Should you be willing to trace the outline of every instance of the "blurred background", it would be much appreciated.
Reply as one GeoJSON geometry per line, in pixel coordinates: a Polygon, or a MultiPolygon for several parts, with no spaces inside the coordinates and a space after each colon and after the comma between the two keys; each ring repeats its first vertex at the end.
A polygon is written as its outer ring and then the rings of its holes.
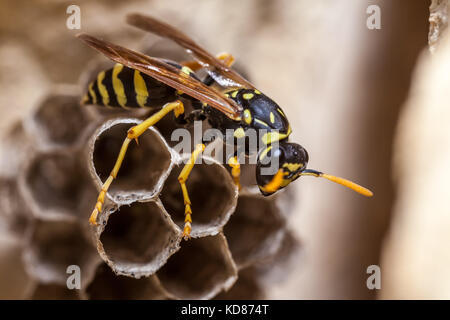
{"type": "MultiPolygon", "coordinates": [[[[446,245],[450,228],[449,191],[444,179],[448,166],[449,141],[448,82],[450,51],[444,39],[432,58],[428,55],[429,9],[431,2],[424,0],[334,0],[269,0],[227,1],[177,0],[173,1],[149,0],[111,1],[2,0],[0,7],[0,132],[5,133],[15,121],[29,114],[38,101],[56,84],[78,84],[82,71],[98,55],[73,37],[78,31],[86,32],[132,48],[142,45],[145,34],[125,24],[124,16],[130,12],[147,13],[179,27],[213,53],[225,51],[231,52],[256,86],[280,105],[287,114],[293,129],[292,140],[299,143],[309,151],[311,168],[351,179],[371,189],[375,195],[369,199],[323,180],[304,177],[289,187],[295,191],[295,200],[289,223],[301,241],[301,253],[285,272],[287,276],[270,287],[268,298],[287,299],[450,298],[450,278],[446,269],[450,258],[446,245]],[[66,7],[76,3],[81,9],[81,30],[68,30],[66,7]],[[369,290],[366,284],[369,265],[381,266],[381,290],[369,290]],[[379,6],[381,14],[381,29],[370,30],[366,23],[370,15],[366,11],[371,4],[379,6]]],[[[0,298],[23,298],[27,288],[27,273],[19,267],[21,258],[15,239],[5,231],[0,234],[0,298]]],[[[435,1],[443,17],[436,23],[444,22],[448,1],[435,1]]],[[[8,167],[8,159],[2,158],[2,172],[8,167]]]]}

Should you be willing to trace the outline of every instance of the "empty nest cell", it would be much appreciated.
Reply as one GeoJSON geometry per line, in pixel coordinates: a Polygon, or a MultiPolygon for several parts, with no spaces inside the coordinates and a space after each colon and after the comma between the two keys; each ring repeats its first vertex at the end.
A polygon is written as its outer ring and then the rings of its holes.
{"type": "Polygon", "coordinates": [[[287,229],[283,234],[281,243],[276,252],[271,255],[262,261],[254,264],[251,268],[255,269],[255,275],[261,279],[263,279],[266,284],[279,283],[287,279],[287,275],[292,271],[292,267],[299,268],[297,261],[301,261],[298,256],[304,253],[301,249],[301,241],[295,236],[293,230],[287,229]]]}
{"type": "Polygon", "coordinates": [[[22,168],[23,164],[29,156],[32,145],[28,136],[27,136],[22,120],[13,124],[0,141],[0,154],[2,155],[0,158],[0,176],[7,178],[11,178],[16,179],[22,168]]]}
{"type": "Polygon", "coordinates": [[[38,142],[39,147],[45,148],[51,146],[69,146],[75,143],[79,138],[82,131],[90,124],[90,119],[86,113],[80,105],[80,97],[77,91],[78,87],[60,87],[54,90],[53,94],[48,95],[38,105],[30,119],[26,122],[27,126],[31,131],[34,140],[38,142]]]}
{"type": "Polygon", "coordinates": [[[56,217],[69,218],[74,218],[80,214],[80,212],[86,210],[88,197],[86,197],[87,192],[95,194],[96,191],[92,187],[85,169],[81,166],[78,153],[75,154],[63,151],[44,153],[37,153],[30,161],[23,173],[23,177],[21,183],[23,192],[26,198],[35,204],[33,212],[39,217],[53,219],[56,217]]]}
{"type": "Polygon", "coordinates": [[[278,211],[272,198],[266,198],[261,195],[244,194],[239,197],[236,209],[229,222],[224,228],[224,233],[227,237],[231,252],[234,259],[239,268],[244,267],[273,255],[281,245],[285,226],[285,222],[278,211]]]}
{"type": "Polygon", "coordinates": [[[227,243],[224,235],[220,233],[214,236],[210,236],[194,239],[183,243],[180,250],[171,257],[168,261],[157,273],[162,285],[169,293],[178,298],[183,299],[210,299],[223,290],[227,290],[233,285],[237,278],[237,270],[229,251],[227,243]]]}
{"type": "Polygon", "coordinates": [[[136,279],[115,274],[108,265],[102,262],[97,269],[94,278],[85,291],[86,298],[93,300],[129,300],[166,299],[170,297],[161,286],[160,282],[156,276],[152,276],[140,279],[136,279]]]}
{"type": "Polygon", "coordinates": [[[265,298],[264,290],[259,283],[258,276],[257,272],[251,267],[239,271],[237,280],[235,284],[227,291],[223,291],[213,298],[216,300],[257,300],[265,298]]]}
{"type": "Polygon", "coordinates": [[[119,210],[112,210],[104,217],[105,225],[100,227],[97,231],[98,247],[103,257],[116,273],[137,278],[150,275],[156,272],[179,247],[180,235],[181,231],[172,221],[160,203],[151,201],[152,202],[135,202],[129,205],[122,206],[119,210]]]}
{"type": "MultiPolygon", "coordinates": [[[[168,174],[170,170],[173,156],[169,148],[156,129],[150,128],[139,139],[139,145],[132,141],[129,146],[124,160],[118,174],[117,179],[114,180],[107,195],[115,202],[121,204],[127,204],[133,201],[152,198],[159,190],[165,178],[168,174]]],[[[139,123],[139,120],[131,119],[117,119],[106,122],[94,135],[93,140],[90,145],[91,165],[99,190],[101,185],[108,177],[113,168],[123,142],[127,135],[127,131],[134,125],[139,123]]]]}
{"type": "Polygon", "coordinates": [[[76,265],[80,267],[82,284],[83,286],[83,279],[89,279],[97,261],[97,253],[90,243],[82,237],[82,232],[78,223],[70,221],[49,221],[35,220],[29,233],[24,253],[24,257],[27,265],[28,271],[34,278],[45,284],[56,284],[65,285],[68,277],[67,268],[72,265],[76,265]]]}
{"type": "Polygon", "coordinates": [[[17,179],[11,178],[0,178],[0,217],[5,220],[7,229],[16,235],[20,235],[24,233],[31,219],[31,214],[27,204],[23,199],[18,188],[17,179]]]}
{"type": "MultiPolygon", "coordinates": [[[[186,184],[191,202],[192,214],[192,229],[191,236],[194,237],[217,234],[227,222],[235,207],[238,194],[237,188],[226,169],[220,164],[211,158],[204,156],[202,160],[212,164],[202,163],[196,164],[190,174],[186,184]]],[[[190,155],[184,155],[181,162],[173,169],[165,183],[160,195],[160,197],[167,211],[178,226],[183,229],[184,221],[184,212],[185,208],[181,188],[177,178],[190,155]]]]}

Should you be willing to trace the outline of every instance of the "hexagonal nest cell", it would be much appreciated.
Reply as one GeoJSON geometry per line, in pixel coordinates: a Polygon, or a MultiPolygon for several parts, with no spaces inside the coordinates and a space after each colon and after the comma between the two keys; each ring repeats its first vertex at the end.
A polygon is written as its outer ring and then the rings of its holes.
{"type": "MultiPolygon", "coordinates": [[[[244,299],[265,298],[266,288],[262,283],[262,278],[268,277],[268,270],[277,270],[292,252],[298,250],[298,246],[293,245],[286,224],[288,207],[280,204],[277,197],[263,198],[255,187],[253,165],[242,165],[242,183],[244,188],[239,192],[230,175],[228,167],[205,155],[202,163],[195,165],[186,183],[192,206],[192,240],[181,241],[181,232],[184,222],[184,203],[178,176],[190,155],[175,152],[169,139],[171,131],[179,127],[172,122],[173,114],[145,132],[139,139],[139,145],[131,142],[119,173],[110,188],[96,227],[88,226],[88,219],[102,185],[112,170],[128,129],[142,121],[134,118],[138,113],[100,111],[92,112],[93,106],[80,106],[80,89],[92,75],[85,73],[82,86],[58,87],[38,103],[32,114],[13,127],[2,143],[4,169],[0,173],[0,199],[1,219],[8,224],[8,228],[24,240],[22,260],[26,272],[36,284],[26,297],[33,299],[199,299],[222,298],[244,299]],[[79,265],[82,273],[81,291],[66,289],[68,265],[79,265]]],[[[142,109],[142,118],[150,112],[142,109]]]]}
{"type": "Polygon", "coordinates": [[[16,179],[22,168],[29,156],[33,147],[33,142],[26,132],[24,124],[21,120],[13,124],[7,131],[0,141],[0,152],[1,156],[0,161],[0,176],[4,179],[16,179]]]}
{"type": "MultiPolygon", "coordinates": [[[[217,234],[220,229],[225,225],[233,212],[236,204],[237,194],[237,189],[228,173],[223,166],[211,158],[203,157],[204,163],[196,164],[189,177],[186,184],[191,202],[192,214],[193,219],[191,236],[194,237],[217,234]],[[206,165],[206,160],[210,163],[206,165]]],[[[160,195],[161,200],[169,214],[178,226],[182,228],[184,224],[184,204],[180,185],[178,182],[178,176],[183,168],[184,164],[189,158],[189,156],[183,156],[177,167],[174,168],[166,181],[160,195]]]]}
{"type": "Polygon", "coordinates": [[[27,244],[24,254],[25,260],[27,262],[28,270],[32,275],[42,283],[49,284],[56,284],[65,285],[68,276],[67,271],[68,266],[75,265],[79,266],[81,271],[81,279],[88,279],[95,263],[95,250],[87,240],[80,235],[82,234],[80,226],[76,222],[60,221],[51,221],[35,220],[28,233],[27,244]]]}
{"type": "Polygon", "coordinates": [[[141,279],[136,279],[115,274],[107,264],[103,263],[98,266],[98,268],[92,281],[85,290],[85,297],[92,300],[132,300],[165,299],[171,298],[169,294],[163,289],[157,277],[153,276],[141,279]]]}
{"type": "Polygon", "coordinates": [[[98,247],[104,258],[111,267],[117,274],[121,274],[139,278],[153,274],[162,266],[173,253],[179,249],[180,235],[180,230],[172,221],[159,202],[149,201],[151,202],[135,202],[129,205],[122,206],[119,210],[109,212],[104,225],[97,230],[98,247]]]}
{"type": "Polygon", "coordinates": [[[45,97],[35,110],[29,122],[27,123],[33,132],[34,138],[38,141],[40,145],[45,147],[52,146],[69,146],[76,142],[80,137],[80,132],[89,124],[90,120],[84,109],[80,107],[80,96],[78,92],[78,87],[59,87],[55,89],[56,93],[45,97]]]}
{"type": "Polygon", "coordinates": [[[283,234],[285,227],[285,222],[279,213],[273,201],[260,195],[250,195],[240,195],[236,209],[228,224],[224,227],[224,232],[227,237],[231,252],[238,266],[243,267],[250,265],[263,259],[273,254],[280,247],[283,234]]]}
{"type": "Polygon", "coordinates": [[[19,236],[27,230],[27,227],[31,220],[31,213],[27,204],[19,192],[17,180],[10,178],[0,178],[0,217],[6,221],[5,226],[9,231],[19,236]]]}
{"type": "MultiPolygon", "coordinates": [[[[133,142],[130,143],[128,150],[117,177],[109,190],[108,195],[114,201],[122,204],[129,203],[135,200],[139,200],[152,198],[159,190],[171,167],[173,156],[166,143],[155,129],[151,128],[139,138],[139,145],[133,142]]],[[[129,129],[134,125],[138,124],[140,120],[126,119],[115,119],[117,120],[108,121],[94,134],[94,138],[89,147],[92,161],[91,166],[97,181],[97,185],[101,186],[101,181],[105,181],[108,177],[115,163],[121,147],[129,129]]]]}
{"type": "Polygon", "coordinates": [[[264,299],[265,297],[263,289],[259,283],[258,278],[258,274],[255,269],[250,267],[242,270],[238,272],[238,278],[236,282],[228,291],[223,291],[213,298],[219,300],[257,300],[264,299]]]}
{"type": "Polygon", "coordinates": [[[229,252],[225,237],[221,234],[214,236],[209,236],[191,240],[183,244],[180,250],[159,270],[157,274],[164,288],[176,297],[183,299],[206,299],[211,298],[221,291],[229,289],[237,279],[237,270],[229,252]]]}
{"type": "Polygon", "coordinates": [[[75,218],[83,210],[87,210],[86,206],[87,192],[95,192],[89,179],[86,168],[82,166],[79,159],[80,155],[75,152],[70,153],[66,152],[56,151],[36,154],[31,160],[23,172],[23,178],[19,179],[26,198],[31,203],[35,204],[36,208],[33,212],[38,216],[45,216],[49,217],[64,216],[67,218],[75,218]]]}

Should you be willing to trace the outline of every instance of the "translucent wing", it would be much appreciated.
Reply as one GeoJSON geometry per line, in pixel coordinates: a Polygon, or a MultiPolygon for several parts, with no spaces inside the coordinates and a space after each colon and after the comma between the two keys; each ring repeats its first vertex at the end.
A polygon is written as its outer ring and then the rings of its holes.
{"type": "Polygon", "coordinates": [[[174,41],[187,50],[201,65],[207,69],[209,74],[222,86],[239,87],[256,89],[253,85],[239,74],[230,68],[229,68],[211,54],[196,43],[196,42],[179,30],[170,25],[160,21],[152,17],[143,15],[136,13],[127,15],[127,22],[132,25],[141,29],[172,40],[174,41]]]}
{"type": "Polygon", "coordinates": [[[242,108],[232,100],[226,97],[219,91],[206,85],[185,73],[170,65],[160,59],[154,58],[114,44],[94,37],[86,34],[79,34],[77,37],[109,58],[130,68],[135,69],[150,76],[163,83],[205,103],[222,112],[230,118],[237,120],[241,117],[242,108]]]}

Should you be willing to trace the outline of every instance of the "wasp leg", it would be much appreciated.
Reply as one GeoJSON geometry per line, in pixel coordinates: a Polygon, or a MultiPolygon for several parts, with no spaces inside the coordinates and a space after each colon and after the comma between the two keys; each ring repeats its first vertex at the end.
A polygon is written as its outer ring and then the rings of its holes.
{"type": "Polygon", "coordinates": [[[232,176],[235,184],[238,188],[240,190],[241,190],[240,177],[241,170],[240,169],[240,164],[238,161],[237,155],[229,159],[227,163],[232,168],[231,171],[232,176]]]}
{"type": "Polygon", "coordinates": [[[231,67],[235,60],[235,59],[232,54],[225,52],[224,52],[217,55],[216,54],[216,58],[222,61],[227,67],[231,67]]]}
{"type": "Polygon", "coordinates": [[[189,160],[183,168],[181,172],[178,177],[178,180],[181,186],[184,201],[185,209],[185,222],[183,231],[182,236],[187,241],[190,237],[192,218],[191,216],[192,212],[191,207],[191,203],[186,186],[186,182],[189,176],[189,175],[193,168],[196,160],[200,154],[205,150],[205,146],[202,142],[201,144],[197,144],[193,152],[192,152],[189,160]]]}
{"type": "MultiPolygon", "coordinates": [[[[219,53],[216,57],[216,58],[224,63],[227,67],[231,67],[235,60],[233,56],[229,53],[223,52],[225,53],[219,53]]],[[[185,61],[181,62],[181,65],[188,67],[195,72],[204,67],[198,62],[194,60],[189,60],[191,61],[185,61]]]]}
{"type": "Polygon", "coordinates": [[[124,141],[121,148],[115,164],[108,178],[103,185],[98,197],[95,207],[90,217],[89,222],[94,225],[97,225],[97,215],[101,212],[103,204],[104,204],[105,196],[113,180],[116,178],[128,148],[129,144],[133,139],[138,143],[138,137],[144,133],[147,129],[155,124],[171,111],[174,111],[175,116],[177,119],[180,115],[184,115],[184,107],[182,101],[175,101],[164,105],[161,110],[160,110],[141,123],[130,128],[127,133],[127,136],[124,141]]]}

